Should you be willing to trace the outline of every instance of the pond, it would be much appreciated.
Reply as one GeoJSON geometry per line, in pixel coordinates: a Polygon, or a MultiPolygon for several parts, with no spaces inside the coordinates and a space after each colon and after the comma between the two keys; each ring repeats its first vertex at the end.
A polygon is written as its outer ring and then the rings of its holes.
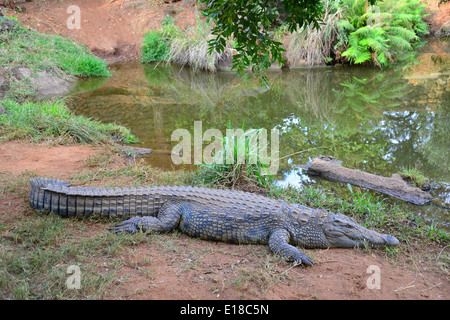
{"type": "Polygon", "coordinates": [[[268,88],[263,88],[251,74],[239,79],[234,72],[203,73],[167,64],[148,65],[132,62],[110,65],[111,78],[79,80],[77,87],[68,99],[69,105],[74,112],[105,122],[114,122],[128,127],[140,140],[139,146],[153,149],[153,153],[145,159],[152,165],[167,170],[193,167],[186,165],[175,165],[172,160],[172,151],[179,141],[171,141],[172,133],[177,129],[185,129],[194,136],[194,121],[201,121],[203,133],[212,127],[225,133],[227,128],[267,129],[269,134],[274,127],[279,130],[279,154],[281,159],[275,179],[278,185],[292,184],[300,188],[316,184],[343,197],[349,196],[347,185],[330,183],[309,177],[301,167],[319,155],[330,155],[340,160],[347,167],[387,176],[407,168],[418,168],[432,183],[431,193],[437,199],[432,203],[421,207],[386,197],[386,201],[392,201],[408,208],[440,227],[450,230],[449,208],[450,204],[450,76],[449,42],[435,41],[422,48],[417,57],[406,66],[387,69],[341,66],[268,71],[268,88]]]}

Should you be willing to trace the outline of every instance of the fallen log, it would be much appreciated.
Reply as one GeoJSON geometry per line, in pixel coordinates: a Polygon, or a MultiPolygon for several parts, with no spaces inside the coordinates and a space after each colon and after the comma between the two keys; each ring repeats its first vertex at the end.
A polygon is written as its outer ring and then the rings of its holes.
{"type": "Polygon", "coordinates": [[[370,189],[410,202],[418,205],[422,205],[428,203],[433,199],[431,195],[417,187],[412,186],[402,179],[401,175],[397,174],[393,174],[390,178],[352,169],[346,168],[341,166],[339,161],[329,156],[320,156],[322,157],[315,158],[308,167],[307,174],[317,176],[329,180],[347,183],[352,185],[370,189]]]}

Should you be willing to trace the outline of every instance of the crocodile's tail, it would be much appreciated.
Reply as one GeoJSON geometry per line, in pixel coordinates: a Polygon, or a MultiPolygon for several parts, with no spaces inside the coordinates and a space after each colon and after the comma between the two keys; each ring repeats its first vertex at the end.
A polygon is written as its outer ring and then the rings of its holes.
{"type": "Polygon", "coordinates": [[[48,178],[34,178],[30,180],[31,189],[30,192],[30,204],[32,208],[40,210],[44,210],[49,212],[53,210],[54,212],[59,214],[59,210],[55,210],[57,209],[55,205],[52,206],[51,198],[52,194],[50,191],[45,192],[45,188],[50,187],[57,189],[67,188],[71,186],[69,182],[62,180],[52,179],[48,178]],[[44,203],[44,197],[45,199],[45,206],[44,203]]]}
{"type": "Polygon", "coordinates": [[[74,187],[67,181],[39,177],[31,179],[30,203],[33,208],[50,212],[64,217],[87,216],[94,216],[128,218],[135,216],[156,216],[163,204],[170,200],[192,201],[220,211],[228,209],[235,206],[243,210],[247,209],[258,214],[273,210],[278,212],[283,204],[279,201],[254,194],[240,191],[221,190],[190,186],[170,186],[117,188],[102,188],[74,187]]]}
{"type": "MultiPolygon", "coordinates": [[[[153,195],[154,189],[149,187],[125,188],[105,188],[71,187],[70,183],[65,181],[39,177],[31,179],[30,204],[35,209],[53,213],[64,217],[85,216],[123,217],[154,215],[163,203],[163,197],[157,195],[153,195]]],[[[166,187],[163,191],[170,195],[170,188],[166,187]]]]}

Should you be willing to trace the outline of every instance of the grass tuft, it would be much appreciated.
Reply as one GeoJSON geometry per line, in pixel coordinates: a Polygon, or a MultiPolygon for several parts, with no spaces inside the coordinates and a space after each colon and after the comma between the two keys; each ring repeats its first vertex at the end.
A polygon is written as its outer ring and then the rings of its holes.
{"type": "Polygon", "coordinates": [[[45,34],[23,27],[19,24],[15,29],[9,32],[0,32],[0,76],[5,80],[2,86],[6,88],[4,97],[8,98],[12,98],[18,101],[24,101],[35,96],[35,90],[30,79],[17,79],[15,72],[16,68],[29,68],[36,77],[39,71],[47,71],[63,79],[67,79],[71,76],[84,77],[101,77],[110,76],[106,61],[92,55],[88,49],[58,35],[45,34]]]}
{"type": "Polygon", "coordinates": [[[273,181],[269,174],[269,165],[264,163],[260,156],[258,148],[252,141],[256,141],[261,130],[252,129],[245,132],[238,138],[238,136],[228,137],[223,137],[223,152],[216,154],[213,159],[213,163],[205,163],[200,166],[197,172],[196,178],[203,183],[224,186],[229,188],[233,188],[238,185],[253,184],[260,188],[268,188],[273,181]]]}
{"type": "Polygon", "coordinates": [[[33,30],[18,26],[13,32],[0,32],[0,66],[6,66],[10,69],[16,66],[28,67],[34,70],[53,70],[57,68],[71,75],[84,77],[93,76],[111,76],[105,61],[92,55],[88,49],[75,43],[70,40],[57,35],[43,34],[33,30]]]}
{"type": "Polygon", "coordinates": [[[309,66],[317,65],[327,63],[334,49],[335,42],[339,32],[338,23],[343,14],[343,9],[337,9],[334,13],[330,6],[326,6],[324,15],[322,19],[324,23],[317,29],[310,25],[306,25],[299,30],[290,34],[286,42],[287,55],[291,64],[296,65],[305,64],[309,66]]]}
{"type": "Polygon", "coordinates": [[[408,168],[402,169],[404,170],[398,173],[403,177],[401,178],[403,178],[410,182],[415,186],[421,188],[423,188],[428,181],[428,180],[420,170],[414,167],[415,168],[408,168]]]}
{"type": "Polygon", "coordinates": [[[228,48],[231,48],[231,43],[223,53],[219,53],[215,51],[209,52],[208,40],[212,39],[211,28],[210,24],[201,20],[197,11],[196,20],[196,26],[188,28],[184,31],[175,25],[175,20],[169,16],[163,21],[161,30],[157,30],[148,32],[143,39],[142,56],[142,60],[144,63],[164,61],[182,66],[188,66],[194,70],[215,72],[218,61],[231,53],[228,48]]]}
{"type": "Polygon", "coordinates": [[[8,113],[0,115],[0,139],[4,140],[25,139],[30,139],[34,141],[53,140],[57,140],[62,143],[68,143],[75,142],[96,144],[105,143],[113,141],[128,143],[136,142],[137,140],[127,128],[114,124],[106,124],[71,113],[61,101],[27,102],[20,104],[10,100],[4,100],[3,104],[8,113]]]}
{"type": "Polygon", "coordinates": [[[143,41],[142,50],[142,56],[141,58],[143,63],[149,63],[163,61],[167,60],[170,52],[170,42],[167,40],[162,32],[155,30],[153,30],[145,34],[143,41]]]}

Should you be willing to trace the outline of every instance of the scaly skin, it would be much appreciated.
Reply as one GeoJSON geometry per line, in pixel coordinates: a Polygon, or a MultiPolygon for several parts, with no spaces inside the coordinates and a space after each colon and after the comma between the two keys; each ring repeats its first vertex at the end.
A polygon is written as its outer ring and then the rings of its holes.
{"type": "Polygon", "coordinates": [[[68,182],[42,178],[31,179],[30,203],[33,208],[50,212],[63,216],[84,216],[97,215],[111,217],[134,217],[111,228],[113,232],[120,234],[144,231],[167,232],[177,228],[187,235],[207,240],[246,244],[268,244],[271,251],[291,261],[300,264],[313,265],[312,260],[295,246],[308,248],[351,247],[367,246],[375,248],[398,245],[398,240],[390,235],[381,234],[363,227],[347,216],[310,208],[245,192],[192,187],[152,187],[120,189],[71,188],[68,182]]]}

